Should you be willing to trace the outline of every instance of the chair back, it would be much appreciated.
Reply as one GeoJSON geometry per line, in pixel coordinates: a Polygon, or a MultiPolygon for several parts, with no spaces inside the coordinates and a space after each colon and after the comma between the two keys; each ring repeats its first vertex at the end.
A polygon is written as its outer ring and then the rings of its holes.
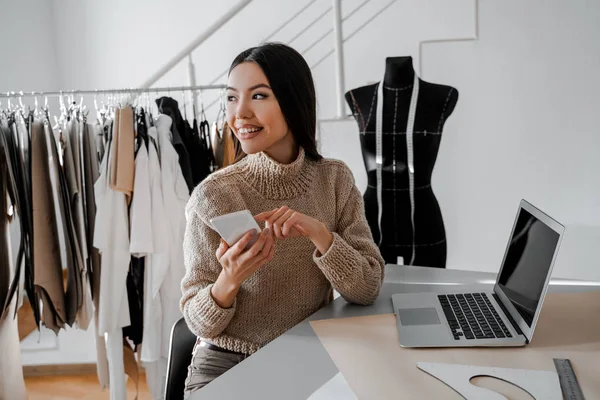
{"type": "Polygon", "coordinates": [[[183,399],[184,389],[188,371],[188,367],[191,363],[193,350],[197,337],[190,331],[183,317],[173,325],[170,338],[169,354],[166,374],[165,393],[165,399],[174,400],[183,399]]]}

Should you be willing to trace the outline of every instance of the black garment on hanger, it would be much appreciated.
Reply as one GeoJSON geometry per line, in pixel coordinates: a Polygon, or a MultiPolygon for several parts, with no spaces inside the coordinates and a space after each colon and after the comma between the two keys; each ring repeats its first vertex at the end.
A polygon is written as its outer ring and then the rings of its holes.
{"type": "MultiPolygon", "coordinates": [[[[20,229],[19,247],[17,251],[14,276],[8,290],[8,294],[4,303],[4,308],[0,310],[0,314],[4,315],[10,305],[13,296],[19,296],[19,287],[22,265],[24,266],[25,280],[25,288],[34,316],[36,326],[39,326],[40,318],[40,309],[35,295],[34,286],[31,234],[32,230],[31,190],[25,183],[29,180],[25,177],[30,171],[30,166],[19,145],[17,128],[14,114],[10,114],[7,123],[0,127],[0,151],[4,152],[6,161],[8,165],[8,179],[14,198],[14,215],[18,216],[20,229]]],[[[24,139],[27,150],[30,145],[29,136],[24,139]]],[[[15,316],[17,311],[15,307],[15,316]]]]}
{"type": "Polygon", "coordinates": [[[200,123],[198,129],[198,135],[197,137],[200,144],[206,150],[207,156],[208,161],[209,173],[215,172],[218,168],[214,154],[210,137],[210,125],[205,116],[203,111],[202,116],[203,118],[200,123]]]}
{"type": "Polygon", "coordinates": [[[142,107],[136,115],[137,127],[136,132],[137,130],[136,143],[135,149],[136,147],[136,154],[142,144],[145,144],[146,148],[148,148],[149,138],[148,133],[147,135],[148,128],[146,125],[146,117],[145,112],[142,107]]]}
{"type": "MultiPolygon", "coordinates": [[[[9,217],[6,210],[8,210],[7,197],[10,188],[8,180],[8,161],[0,141],[0,316],[2,312],[10,303],[8,296],[11,279],[10,278],[11,273],[10,260],[8,256],[9,252],[9,242],[10,234],[8,233],[9,217]]],[[[2,135],[1,130],[0,135],[2,135]]]]}
{"type": "Polygon", "coordinates": [[[136,346],[142,343],[143,335],[144,285],[145,263],[145,257],[139,258],[132,256],[126,282],[130,319],[130,325],[123,328],[123,335],[131,340],[136,346]]]}
{"type": "Polygon", "coordinates": [[[201,182],[212,172],[211,167],[211,160],[215,160],[211,150],[206,147],[206,143],[202,140],[201,133],[198,126],[197,120],[194,117],[193,124],[193,133],[192,144],[194,147],[194,154],[198,155],[196,160],[197,164],[193,170],[194,176],[194,180],[195,186],[201,182]]]}
{"type": "Polygon", "coordinates": [[[195,186],[194,183],[192,163],[189,154],[193,155],[192,159],[197,159],[197,154],[192,154],[193,146],[191,145],[192,139],[191,129],[185,129],[190,127],[183,119],[180,112],[177,101],[169,97],[162,97],[155,100],[160,112],[169,116],[172,120],[171,130],[172,136],[172,143],[179,156],[179,162],[182,172],[190,193],[195,186]]]}

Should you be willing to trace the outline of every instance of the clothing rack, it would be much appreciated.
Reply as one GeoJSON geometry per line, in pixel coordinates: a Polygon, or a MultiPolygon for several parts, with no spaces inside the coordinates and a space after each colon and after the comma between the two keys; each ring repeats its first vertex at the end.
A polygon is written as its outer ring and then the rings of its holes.
{"type": "Polygon", "coordinates": [[[66,90],[58,91],[36,92],[22,92],[24,91],[16,92],[12,91],[4,93],[0,93],[0,98],[18,98],[25,97],[48,96],[79,95],[115,94],[131,94],[159,92],[198,91],[209,90],[225,89],[227,85],[202,85],[198,86],[188,86],[166,87],[138,88],[125,88],[113,89],[91,90],[66,90]]]}

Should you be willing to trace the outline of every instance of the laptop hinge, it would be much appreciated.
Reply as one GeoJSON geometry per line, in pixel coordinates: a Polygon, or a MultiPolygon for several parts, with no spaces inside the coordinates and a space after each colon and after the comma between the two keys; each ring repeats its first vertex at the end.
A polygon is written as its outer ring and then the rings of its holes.
{"type": "Polygon", "coordinates": [[[527,344],[529,344],[529,340],[528,339],[523,333],[516,322],[515,321],[502,302],[497,294],[493,292],[492,294],[495,299],[497,304],[498,304],[513,327],[518,334],[524,336],[527,344]]]}

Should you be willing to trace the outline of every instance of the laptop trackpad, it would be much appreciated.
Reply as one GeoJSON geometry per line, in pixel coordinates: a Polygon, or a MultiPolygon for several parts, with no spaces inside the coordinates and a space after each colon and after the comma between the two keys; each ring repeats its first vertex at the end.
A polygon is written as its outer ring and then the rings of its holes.
{"type": "Polygon", "coordinates": [[[398,316],[402,325],[406,326],[415,325],[431,325],[440,324],[437,311],[435,308],[413,308],[409,309],[398,309],[398,316]]]}

